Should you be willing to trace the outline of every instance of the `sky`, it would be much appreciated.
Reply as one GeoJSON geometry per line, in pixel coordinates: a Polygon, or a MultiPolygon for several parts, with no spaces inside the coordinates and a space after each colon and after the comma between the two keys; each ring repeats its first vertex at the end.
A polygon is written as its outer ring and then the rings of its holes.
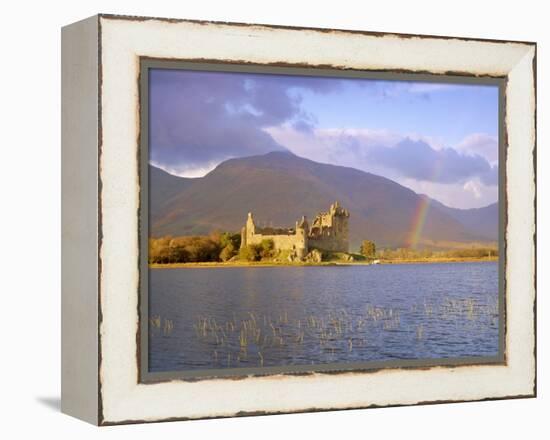
{"type": "Polygon", "coordinates": [[[483,85],[283,75],[195,71],[168,69],[151,69],[149,75],[149,135],[150,163],[173,174],[186,177],[202,177],[226,159],[263,154],[273,151],[286,151],[319,162],[352,167],[389,178],[421,194],[426,194],[449,206],[460,208],[473,208],[485,206],[498,201],[498,87],[491,85],[483,85]]]}

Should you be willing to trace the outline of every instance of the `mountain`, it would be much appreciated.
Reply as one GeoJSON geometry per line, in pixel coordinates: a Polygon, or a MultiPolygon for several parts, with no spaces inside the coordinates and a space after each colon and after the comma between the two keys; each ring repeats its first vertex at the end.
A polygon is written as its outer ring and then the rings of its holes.
{"type": "Polygon", "coordinates": [[[189,187],[191,183],[194,179],[179,177],[170,174],[156,167],[149,165],[149,209],[153,219],[156,213],[163,212],[171,206],[171,199],[179,194],[189,187]]]}
{"type": "Polygon", "coordinates": [[[482,237],[488,240],[497,241],[499,229],[498,230],[499,207],[497,202],[481,208],[461,209],[449,207],[434,199],[430,199],[431,204],[443,212],[449,215],[460,223],[469,230],[474,231],[482,237]]]}
{"type": "MultiPolygon", "coordinates": [[[[350,242],[355,250],[363,239],[373,240],[380,246],[408,246],[422,218],[422,209],[426,204],[426,198],[389,179],[351,168],[319,163],[296,156],[288,152],[273,152],[263,155],[227,160],[203,177],[191,179],[179,178],[150,167],[151,220],[150,225],[152,236],[206,234],[214,230],[240,231],[249,211],[253,212],[258,225],[291,226],[304,214],[311,220],[318,212],[325,211],[336,200],[350,212],[350,242]]],[[[472,220],[466,214],[462,220],[438,206],[436,202],[427,210],[418,243],[422,245],[437,246],[438,242],[463,242],[487,241],[487,237],[469,225],[472,220]]]]}

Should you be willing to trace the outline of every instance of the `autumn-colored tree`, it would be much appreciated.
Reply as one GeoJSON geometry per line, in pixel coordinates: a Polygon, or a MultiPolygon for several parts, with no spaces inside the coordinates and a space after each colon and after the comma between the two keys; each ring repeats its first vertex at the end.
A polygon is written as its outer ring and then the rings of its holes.
{"type": "Polygon", "coordinates": [[[360,248],[360,252],[363,256],[370,257],[374,257],[376,253],[376,247],[374,242],[367,240],[363,240],[360,248]]]}

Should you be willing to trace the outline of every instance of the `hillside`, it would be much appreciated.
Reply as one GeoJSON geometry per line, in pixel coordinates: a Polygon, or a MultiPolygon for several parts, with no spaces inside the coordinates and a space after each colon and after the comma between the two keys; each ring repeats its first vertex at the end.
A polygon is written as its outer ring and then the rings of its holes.
{"type": "MultiPolygon", "coordinates": [[[[206,234],[214,230],[239,231],[246,219],[247,212],[252,211],[259,225],[292,226],[297,219],[304,215],[311,219],[320,211],[324,211],[336,200],[350,211],[350,236],[352,247],[356,249],[362,239],[372,239],[380,246],[408,246],[418,212],[425,197],[388,179],[351,168],[318,163],[286,152],[273,152],[266,155],[227,160],[202,178],[190,179],[174,177],[150,166],[151,206],[151,236],[206,234]]],[[[483,231],[477,231],[468,215],[461,217],[438,206],[436,202],[428,210],[419,243],[423,241],[468,242],[488,240],[485,234],[489,228],[485,226],[483,231]]]]}
{"type": "Polygon", "coordinates": [[[191,184],[194,179],[185,178],[174,176],[160,169],[153,166],[149,166],[149,202],[151,215],[153,219],[156,213],[164,212],[168,209],[170,209],[172,198],[184,191],[191,184]]]}
{"type": "Polygon", "coordinates": [[[433,199],[430,199],[433,206],[445,213],[449,215],[460,223],[469,230],[474,231],[479,235],[489,240],[494,241],[498,241],[498,223],[499,207],[498,203],[494,203],[485,207],[469,209],[459,209],[449,207],[433,199]]]}

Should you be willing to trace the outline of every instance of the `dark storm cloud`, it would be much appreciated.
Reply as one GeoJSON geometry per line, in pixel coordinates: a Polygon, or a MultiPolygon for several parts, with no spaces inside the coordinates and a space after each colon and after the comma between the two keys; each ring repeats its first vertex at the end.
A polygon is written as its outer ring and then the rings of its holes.
{"type": "Polygon", "coordinates": [[[250,74],[155,69],[150,72],[150,157],[153,162],[168,168],[184,170],[204,167],[228,158],[266,153],[275,150],[286,150],[262,129],[288,122],[305,131],[312,129],[315,122],[314,117],[303,112],[300,107],[301,99],[297,89],[305,89],[323,94],[339,87],[337,79],[250,74]]]}
{"type": "Polygon", "coordinates": [[[406,138],[392,147],[375,147],[368,149],[367,157],[369,161],[394,170],[405,177],[418,180],[449,184],[463,182],[469,179],[477,177],[486,185],[495,185],[498,181],[498,166],[492,166],[483,156],[471,154],[462,154],[451,148],[435,149],[423,141],[416,141],[406,138]]]}

